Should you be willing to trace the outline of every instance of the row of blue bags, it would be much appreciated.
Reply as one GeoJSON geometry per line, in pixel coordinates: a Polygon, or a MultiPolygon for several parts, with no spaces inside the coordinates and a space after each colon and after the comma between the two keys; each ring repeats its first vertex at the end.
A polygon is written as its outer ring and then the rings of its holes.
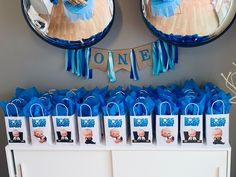
{"type": "Polygon", "coordinates": [[[0,103],[5,115],[6,126],[9,143],[24,143],[29,138],[27,133],[30,128],[31,141],[40,144],[52,142],[54,138],[50,135],[55,135],[57,142],[76,143],[78,134],[81,142],[85,144],[98,144],[105,131],[105,138],[108,144],[121,144],[126,142],[128,138],[127,135],[131,135],[131,142],[135,144],[151,144],[155,133],[158,144],[178,144],[179,125],[181,121],[180,131],[182,143],[203,143],[203,114],[206,114],[206,138],[209,144],[225,144],[228,140],[228,116],[231,106],[229,102],[230,95],[211,83],[207,83],[201,88],[192,80],[187,80],[182,87],[173,84],[167,87],[163,86],[153,87],[154,86],[145,87],[131,86],[125,90],[120,86],[111,90],[107,87],[101,89],[97,88],[90,90],[83,88],[70,90],[66,89],[62,90],[51,90],[41,93],[34,87],[27,89],[17,88],[15,96],[9,101],[2,101],[0,103]],[[53,129],[51,125],[51,117],[54,126],[53,129]],[[178,115],[181,115],[180,122],[178,115]],[[219,122],[224,124],[219,126],[219,122]],[[25,120],[29,117],[30,121],[25,120]],[[128,127],[131,128],[127,133],[128,127]],[[30,122],[30,126],[26,125],[30,122]]]}

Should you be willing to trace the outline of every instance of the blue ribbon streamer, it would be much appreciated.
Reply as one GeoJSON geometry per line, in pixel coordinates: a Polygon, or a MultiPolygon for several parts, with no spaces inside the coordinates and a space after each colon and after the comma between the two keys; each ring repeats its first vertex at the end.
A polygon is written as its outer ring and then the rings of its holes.
{"type": "Polygon", "coordinates": [[[169,49],[170,61],[169,65],[170,69],[174,69],[175,65],[175,46],[169,44],[168,47],[169,49]]]}
{"type": "Polygon", "coordinates": [[[71,57],[72,55],[71,60],[71,71],[74,75],[76,72],[76,50],[71,50],[71,57]]]}
{"type": "Polygon", "coordinates": [[[82,76],[85,77],[86,75],[86,62],[85,53],[85,49],[81,49],[81,66],[82,76]]]}
{"type": "Polygon", "coordinates": [[[167,72],[168,68],[169,55],[168,54],[168,47],[166,43],[162,41],[160,41],[161,48],[163,56],[162,59],[163,59],[162,62],[162,70],[161,68],[162,72],[167,72]]]}
{"type": "Polygon", "coordinates": [[[85,51],[85,56],[86,64],[85,73],[86,79],[91,79],[92,77],[92,71],[89,67],[90,62],[91,50],[90,48],[86,48],[85,51]]]}
{"type": "Polygon", "coordinates": [[[107,65],[109,65],[107,67],[108,75],[110,82],[115,82],[116,80],[115,72],[114,63],[113,53],[114,52],[110,51],[108,53],[108,61],[107,65]]]}
{"type": "Polygon", "coordinates": [[[72,50],[66,50],[65,54],[65,58],[66,62],[65,65],[65,69],[68,71],[70,71],[72,67],[71,63],[72,61],[72,55],[71,54],[72,50]]]}
{"type": "Polygon", "coordinates": [[[157,41],[156,44],[157,44],[158,58],[157,72],[159,75],[162,71],[163,73],[163,53],[160,41],[157,41]]]}
{"type": "Polygon", "coordinates": [[[81,50],[77,50],[76,53],[76,75],[80,77],[81,75],[82,77],[82,74],[81,61],[82,57],[81,50]]]}
{"type": "Polygon", "coordinates": [[[138,71],[137,71],[136,56],[133,48],[132,50],[131,48],[130,53],[130,57],[131,65],[131,69],[130,78],[135,80],[139,80],[138,71]]]}
{"type": "Polygon", "coordinates": [[[92,77],[92,69],[89,68],[90,59],[91,53],[91,49],[89,48],[85,48],[87,49],[71,50],[66,50],[65,54],[66,64],[65,62],[65,67],[67,71],[71,71],[74,75],[75,74],[80,77],[81,76],[83,76],[87,78],[87,79],[91,79],[92,77]]]}
{"type": "Polygon", "coordinates": [[[153,42],[152,45],[152,54],[153,68],[153,75],[158,75],[157,67],[159,66],[157,66],[158,64],[157,49],[156,42],[153,42]]]}

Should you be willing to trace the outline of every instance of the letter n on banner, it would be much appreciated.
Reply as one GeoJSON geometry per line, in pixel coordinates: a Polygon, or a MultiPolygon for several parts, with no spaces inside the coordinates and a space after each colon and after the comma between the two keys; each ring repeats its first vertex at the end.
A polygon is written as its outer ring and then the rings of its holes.
{"type": "Polygon", "coordinates": [[[126,70],[130,72],[131,70],[130,55],[130,51],[129,49],[125,49],[123,50],[114,50],[113,52],[115,67],[115,71],[118,71],[122,69],[126,70]]]}
{"type": "Polygon", "coordinates": [[[105,72],[107,71],[107,67],[108,55],[108,50],[95,48],[91,48],[91,53],[90,64],[91,68],[96,69],[98,69],[105,72]]]}
{"type": "Polygon", "coordinates": [[[134,49],[136,56],[138,67],[140,70],[148,66],[152,66],[152,48],[151,44],[147,44],[147,45],[139,47],[138,47],[134,49]]]}

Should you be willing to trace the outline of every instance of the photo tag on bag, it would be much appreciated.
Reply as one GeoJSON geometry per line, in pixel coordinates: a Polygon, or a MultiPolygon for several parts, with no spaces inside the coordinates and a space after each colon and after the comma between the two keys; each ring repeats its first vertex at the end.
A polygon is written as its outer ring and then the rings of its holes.
{"type": "Polygon", "coordinates": [[[202,137],[201,139],[202,133],[202,131],[200,123],[202,123],[202,117],[193,117],[185,116],[184,119],[184,127],[186,127],[182,130],[184,130],[184,138],[183,143],[202,143],[202,137]]]}
{"type": "Polygon", "coordinates": [[[8,131],[7,131],[9,139],[8,138],[9,143],[26,143],[26,140],[24,138],[24,132],[25,134],[23,127],[22,127],[23,122],[22,122],[21,118],[13,117],[6,117],[6,122],[8,122],[8,131]]]}
{"type": "Polygon", "coordinates": [[[178,115],[157,115],[156,118],[156,132],[157,145],[170,145],[175,144],[175,146],[178,142],[178,115]]]}
{"type": "Polygon", "coordinates": [[[104,116],[105,134],[106,140],[106,144],[109,145],[122,145],[126,144],[127,140],[126,122],[126,118],[124,114],[124,116],[121,116],[120,109],[118,104],[114,102],[111,102],[106,105],[107,116],[104,116]],[[119,115],[115,116],[110,116],[109,114],[108,107],[111,105],[116,105],[119,115]]]}
{"type": "Polygon", "coordinates": [[[152,143],[153,136],[152,133],[152,120],[151,115],[147,115],[147,111],[146,107],[143,103],[139,102],[135,104],[133,108],[134,116],[130,116],[131,126],[131,142],[134,144],[148,144],[152,143]],[[144,106],[145,110],[145,116],[136,116],[136,114],[135,109],[137,105],[141,105],[144,106]]]}
{"type": "Polygon", "coordinates": [[[75,115],[69,116],[69,111],[65,104],[59,103],[56,106],[56,116],[53,116],[54,132],[55,130],[56,143],[65,144],[74,144],[76,143],[76,139],[75,130],[76,132],[75,123],[75,115]],[[58,111],[58,107],[60,106],[66,109],[66,115],[64,116],[59,116],[58,111]]]}
{"type": "Polygon", "coordinates": [[[48,117],[44,118],[46,117],[37,118],[33,117],[31,119],[32,133],[31,131],[32,138],[32,142],[37,142],[41,144],[47,143],[48,141],[48,139],[49,133],[50,135],[51,136],[50,132],[48,130],[47,121],[48,117]]]}
{"type": "Polygon", "coordinates": [[[54,125],[54,128],[56,140],[57,143],[70,143],[70,144],[75,142],[75,130],[73,120],[74,119],[76,118],[74,116],[68,117],[59,116],[55,118],[53,118],[56,123],[56,125],[54,125]]]}
{"type": "Polygon", "coordinates": [[[104,118],[105,122],[105,126],[106,144],[109,145],[115,145],[126,144],[127,139],[126,136],[127,136],[126,133],[125,116],[105,116],[104,118]]]}
{"type": "Polygon", "coordinates": [[[26,117],[20,116],[19,115],[18,110],[15,104],[13,103],[9,103],[6,105],[6,109],[7,115],[5,118],[6,130],[7,132],[8,142],[12,144],[24,144],[29,143],[28,133],[27,128],[27,124],[26,117]],[[9,109],[8,111],[9,106],[13,106],[15,108],[17,116],[10,116],[9,113],[9,109]]]}
{"type": "Polygon", "coordinates": [[[78,117],[79,130],[80,144],[83,145],[100,145],[101,143],[100,125],[100,121],[99,116],[92,116],[92,111],[91,107],[87,104],[82,104],[80,109],[80,113],[81,117],[78,117]],[[90,116],[88,117],[83,117],[82,110],[82,109],[84,106],[88,107],[90,111],[90,116]]]}
{"type": "Polygon", "coordinates": [[[45,116],[44,114],[43,107],[39,104],[36,103],[36,104],[31,105],[30,110],[30,116],[31,114],[30,121],[30,126],[31,134],[32,144],[37,145],[45,145],[52,144],[52,132],[51,121],[51,117],[49,116],[45,116]],[[41,108],[42,114],[44,116],[38,117],[33,117],[32,110],[32,109],[34,106],[38,106],[41,108]]]}
{"type": "Polygon", "coordinates": [[[182,143],[187,144],[191,144],[196,143],[194,144],[199,144],[203,143],[203,116],[201,115],[199,115],[199,107],[198,105],[194,103],[191,103],[187,105],[185,109],[185,115],[181,115],[181,137],[182,143]],[[187,109],[189,105],[193,105],[197,107],[198,109],[197,114],[195,115],[187,115],[187,109]]]}
{"type": "Polygon", "coordinates": [[[171,115],[156,115],[156,135],[157,145],[176,145],[178,142],[178,115],[172,115],[172,109],[170,103],[166,101],[165,101],[160,104],[160,114],[162,114],[162,108],[163,104],[167,104],[169,106],[171,115]]]}
{"type": "Polygon", "coordinates": [[[229,144],[229,114],[225,114],[225,105],[223,101],[221,100],[216,100],[212,105],[211,110],[211,114],[207,114],[206,117],[206,139],[207,145],[222,145],[229,144]],[[221,102],[223,106],[222,114],[214,114],[213,109],[214,106],[217,102],[221,102]]]}

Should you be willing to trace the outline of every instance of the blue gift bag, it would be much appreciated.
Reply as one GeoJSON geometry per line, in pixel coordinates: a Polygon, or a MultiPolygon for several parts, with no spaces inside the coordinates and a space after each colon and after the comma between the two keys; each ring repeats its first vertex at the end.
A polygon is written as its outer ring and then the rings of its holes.
{"type": "Polygon", "coordinates": [[[55,136],[55,140],[56,144],[63,144],[67,145],[68,144],[76,144],[77,140],[76,131],[77,131],[76,124],[77,126],[76,121],[75,114],[71,115],[69,115],[69,111],[68,107],[65,104],[61,103],[57,103],[55,109],[56,114],[52,116],[54,131],[55,136]],[[59,114],[64,112],[61,111],[59,111],[63,109],[65,110],[65,114],[59,114]]]}
{"type": "Polygon", "coordinates": [[[131,141],[132,145],[136,144],[143,145],[148,145],[152,144],[153,140],[153,136],[152,121],[152,115],[148,113],[147,109],[145,104],[141,102],[138,102],[134,104],[133,109],[133,114],[130,118],[131,137],[131,141]],[[144,113],[137,115],[137,108],[138,110],[141,106],[145,109],[144,113]]]}
{"type": "Polygon", "coordinates": [[[80,106],[78,118],[78,127],[79,133],[80,145],[101,145],[101,123],[100,116],[99,114],[95,115],[93,115],[93,112],[91,106],[88,104],[84,103],[80,105],[80,106]],[[86,116],[84,116],[83,112],[85,109],[86,107],[89,111],[89,115],[88,116],[86,112],[86,116]]]}
{"type": "Polygon", "coordinates": [[[106,116],[104,116],[105,135],[106,139],[106,145],[114,146],[121,145],[125,145],[127,142],[127,132],[126,119],[126,115],[121,113],[119,105],[115,102],[109,102],[106,106],[106,116]],[[110,110],[115,109],[113,108],[117,109],[118,113],[118,115],[112,115],[110,114],[110,110]]]}

